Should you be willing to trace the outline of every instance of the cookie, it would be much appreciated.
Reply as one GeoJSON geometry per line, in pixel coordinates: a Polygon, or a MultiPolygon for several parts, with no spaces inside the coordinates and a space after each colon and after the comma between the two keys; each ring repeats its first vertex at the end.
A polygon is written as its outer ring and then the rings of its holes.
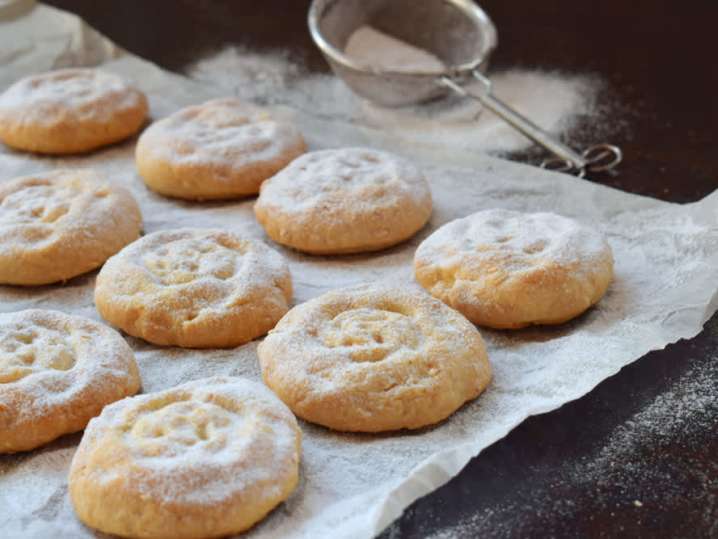
{"type": "Polygon", "coordinates": [[[116,75],[92,69],[62,69],[25,78],[10,86],[0,97],[0,140],[10,147],[20,150],[49,154],[63,154],[85,152],[123,140],[136,133],[146,121],[148,110],[147,100],[144,94],[116,75]]]}
{"type": "Polygon", "coordinates": [[[476,324],[494,328],[518,328],[539,324],[559,324],[577,316],[599,301],[605,293],[613,277],[613,258],[611,248],[599,232],[574,220],[550,213],[525,213],[503,210],[486,210],[451,222],[438,229],[421,244],[415,254],[415,275],[418,282],[433,295],[459,311],[476,324]]]}
{"type": "Polygon", "coordinates": [[[137,392],[141,384],[136,363],[131,349],[118,333],[103,325],[91,320],[54,311],[40,310],[27,310],[0,314],[0,453],[9,453],[33,449],[66,434],[82,430],[91,418],[97,416],[106,405],[137,392]]]}
{"type": "Polygon", "coordinates": [[[288,310],[292,294],[291,279],[287,264],[282,256],[259,241],[240,237],[228,231],[190,228],[155,232],[131,244],[107,262],[97,277],[94,302],[103,318],[131,335],[159,345],[173,345],[192,348],[214,348],[233,347],[250,341],[268,332],[288,310]]]}
{"type": "Polygon", "coordinates": [[[292,309],[257,348],[264,382],[301,418],[339,431],[375,432],[418,428],[444,420],[466,402],[475,398],[487,387],[492,375],[483,340],[475,327],[458,313],[421,291],[366,285],[330,292],[292,309]]]}
{"type": "Polygon", "coordinates": [[[237,533],[249,528],[290,495],[297,485],[301,435],[295,417],[269,390],[260,384],[239,378],[215,377],[187,383],[165,391],[126,399],[105,408],[100,416],[90,422],[72,462],[69,477],[69,493],[77,515],[87,525],[106,533],[127,537],[152,538],[177,538],[218,537],[237,533]]]}
{"type": "Polygon", "coordinates": [[[148,187],[163,195],[193,200],[224,199],[241,197],[256,194],[262,182],[280,170],[305,150],[305,143],[299,131],[291,124],[274,119],[269,112],[232,98],[209,101],[201,105],[188,107],[152,124],[141,136],[136,147],[136,161],[138,170],[148,187]]]}
{"type": "Polygon", "coordinates": [[[0,183],[0,284],[37,285],[63,281],[97,268],[109,257],[139,236],[142,224],[140,210],[135,200],[126,189],[108,184],[98,173],[88,170],[58,170],[23,177],[0,183]]]}
{"type": "Polygon", "coordinates": [[[432,201],[429,186],[423,174],[410,162],[388,153],[359,147],[312,152],[301,157],[262,185],[261,193],[254,207],[255,215],[270,237],[278,243],[310,254],[343,254],[378,250],[400,243],[413,235],[426,224],[432,212],[432,201]]]}

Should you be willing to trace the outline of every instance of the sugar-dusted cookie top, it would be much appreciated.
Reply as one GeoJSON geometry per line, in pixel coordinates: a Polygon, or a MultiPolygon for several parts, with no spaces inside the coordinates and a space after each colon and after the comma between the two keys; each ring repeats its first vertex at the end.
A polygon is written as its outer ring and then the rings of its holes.
{"type": "Polygon", "coordinates": [[[126,189],[111,184],[104,180],[100,173],[90,170],[56,170],[0,182],[0,284],[34,285],[51,283],[66,280],[96,268],[104,263],[107,258],[138,237],[142,222],[139,208],[134,198],[126,189]]]}
{"type": "Polygon", "coordinates": [[[0,95],[0,140],[9,146],[21,150],[41,153],[60,154],[86,152],[124,139],[137,132],[146,120],[148,107],[145,95],[117,75],[93,69],[76,68],[57,70],[21,79],[0,95]]]}
{"type": "Polygon", "coordinates": [[[155,232],[131,244],[107,262],[98,276],[95,291],[95,300],[99,313],[107,320],[130,334],[157,344],[200,348],[237,346],[260,336],[272,328],[288,309],[292,293],[291,279],[288,266],[283,257],[260,241],[241,237],[229,231],[187,228],[155,232]]]}
{"type": "Polygon", "coordinates": [[[295,307],[283,318],[257,348],[264,382],[301,418],[336,430],[370,432],[417,428],[438,422],[446,418],[467,401],[476,398],[489,384],[491,372],[482,338],[474,326],[457,312],[419,290],[376,285],[365,285],[333,291],[295,307]]]}
{"type": "Polygon", "coordinates": [[[292,124],[275,119],[268,111],[232,98],[210,100],[212,101],[182,109],[167,117],[152,124],[139,139],[136,151],[136,159],[139,172],[150,188],[167,196],[198,200],[239,197],[257,193],[262,182],[280,170],[305,150],[305,143],[300,133],[292,124]]]}
{"type": "Polygon", "coordinates": [[[451,222],[438,229],[419,246],[415,255],[416,278],[430,293],[458,310],[477,324],[500,328],[516,328],[534,324],[550,324],[561,323],[582,313],[603,296],[613,276],[613,261],[611,249],[600,232],[571,219],[550,213],[526,213],[504,210],[486,210],[451,222]]]}
{"type": "Polygon", "coordinates": [[[298,483],[301,434],[293,414],[264,385],[241,378],[216,377],[193,381],[164,391],[127,399],[105,408],[100,416],[90,422],[72,462],[69,480],[70,496],[79,518],[88,525],[107,533],[133,537],[216,537],[237,533],[253,525],[290,494],[298,483]]]}
{"type": "Polygon", "coordinates": [[[348,253],[377,250],[396,244],[410,237],[426,223],[431,215],[432,201],[429,186],[422,172],[411,163],[399,157],[385,152],[364,148],[345,148],[312,152],[297,159],[287,167],[262,185],[261,194],[255,206],[255,214],[271,238],[277,242],[302,251],[319,254],[348,253]]]}
{"type": "Polygon", "coordinates": [[[27,310],[0,314],[0,453],[33,449],[62,435],[83,429],[89,420],[100,412],[105,405],[137,392],[140,386],[139,374],[132,351],[119,334],[107,327],[94,321],[54,311],[40,310],[27,310]]]}

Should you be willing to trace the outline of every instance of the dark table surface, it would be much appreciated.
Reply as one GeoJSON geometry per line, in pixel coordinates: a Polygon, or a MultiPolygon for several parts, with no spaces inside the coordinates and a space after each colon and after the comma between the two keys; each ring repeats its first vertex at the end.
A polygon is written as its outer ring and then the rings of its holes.
{"type": "MultiPolygon", "coordinates": [[[[718,317],[714,317],[699,336],[647,355],[600,384],[592,393],[553,412],[532,418],[485,451],[445,486],[414,503],[385,533],[384,537],[718,537],[718,317]]],[[[614,141],[623,147],[627,159],[617,176],[592,179],[621,189],[674,202],[694,202],[718,188],[718,158],[713,130],[718,129],[718,72],[716,27],[718,4],[715,0],[605,0],[601,2],[566,0],[484,0],[482,4],[499,28],[500,45],[492,64],[494,68],[525,66],[597,74],[607,82],[606,99],[615,117],[614,141]]],[[[50,0],[50,4],[73,11],[121,46],[170,70],[182,71],[189,63],[230,43],[258,49],[287,49],[310,70],[328,70],[311,41],[304,23],[309,0],[128,0],[110,3],[93,0],[50,0]]],[[[595,142],[590,117],[575,136],[595,142]]]]}

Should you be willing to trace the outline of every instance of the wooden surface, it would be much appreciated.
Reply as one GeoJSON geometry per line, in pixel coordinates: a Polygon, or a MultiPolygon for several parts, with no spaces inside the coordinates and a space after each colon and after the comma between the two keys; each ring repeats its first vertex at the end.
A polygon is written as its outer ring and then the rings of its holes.
{"type": "MultiPolygon", "coordinates": [[[[598,386],[592,393],[551,413],[532,418],[484,452],[443,488],[416,502],[383,537],[718,537],[718,402],[709,398],[718,394],[718,316],[699,337],[646,356],[598,386]],[[698,410],[692,411],[696,388],[713,391],[698,410]],[[691,382],[698,374],[706,378],[699,387],[691,382]]],[[[500,43],[492,68],[527,66],[597,74],[608,83],[605,98],[615,116],[613,141],[622,146],[627,157],[619,175],[593,179],[628,191],[677,202],[695,201],[718,188],[718,157],[714,132],[718,125],[718,75],[716,27],[718,2],[710,0],[605,0],[601,2],[578,2],[574,0],[486,0],[481,3],[499,28],[500,43]]],[[[93,0],[53,0],[48,3],[73,11],[120,45],[171,70],[181,71],[186,64],[226,44],[241,44],[257,49],[289,49],[312,70],[328,69],[312,43],[305,27],[307,0],[128,0],[110,3],[93,0]]],[[[579,138],[594,142],[599,128],[586,119],[579,138]]]]}

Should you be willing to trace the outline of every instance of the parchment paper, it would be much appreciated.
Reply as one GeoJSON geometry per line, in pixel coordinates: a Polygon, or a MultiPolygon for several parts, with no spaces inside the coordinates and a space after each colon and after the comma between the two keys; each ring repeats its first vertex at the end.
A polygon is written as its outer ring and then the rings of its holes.
{"type": "MultiPolygon", "coordinates": [[[[296,289],[295,304],[333,288],[361,282],[389,279],[412,283],[411,260],[417,244],[440,224],[482,209],[497,207],[531,211],[547,210],[578,218],[606,232],[616,258],[616,280],[599,306],[572,322],[555,328],[502,332],[483,330],[496,376],[489,390],[441,425],[416,432],[376,436],[342,435],[302,422],[304,437],[300,487],[289,499],[247,535],[254,537],[372,537],[389,524],[408,504],[455,476],[470,459],[532,414],[547,412],[583,395],[625,365],[666,344],[696,335],[718,305],[718,192],[695,204],[677,205],[628,194],[574,178],[492,158],[458,152],[442,146],[415,148],[404,146],[379,132],[282,110],[298,122],[313,148],[361,144],[394,150],[424,165],[432,187],[436,207],[430,225],[409,243],[374,255],[330,258],[307,257],[280,249],[289,259],[296,289]]],[[[60,66],[103,64],[103,68],[132,78],[149,96],[153,118],[161,117],[185,105],[215,96],[212,89],[163,71],[149,63],[123,53],[73,16],[41,5],[12,20],[0,21],[0,89],[24,75],[60,66]]],[[[77,433],[26,454],[0,457],[0,534],[4,537],[89,537],[94,534],[74,517],[67,493],[66,474],[81,435],[77,433]]],[[[252,200],[228,203],[189,204],[165,199],[148,191],[136,174],[133,162],[134,140],[84,157],[40,158],[0,149],[0,182],[26,173],[58,167],[93,167],[103,172],[112,181],[129,187],[140,203],[148,232],[182,226],[213,226],[230,228],[255,237],[265,237],[252,215],[252,200]]],[[[198,351],[156,347],[128,337],[140,365],[145,393],[190,380],[221,373],[258,378],[255,342],[234,350],[198,351]]],[[[98,319],[92,300],[95,272],[61,285],[30,288],[0,287],[0,311],[12,311],[33,307],[56,309],[98,319]]]]}

